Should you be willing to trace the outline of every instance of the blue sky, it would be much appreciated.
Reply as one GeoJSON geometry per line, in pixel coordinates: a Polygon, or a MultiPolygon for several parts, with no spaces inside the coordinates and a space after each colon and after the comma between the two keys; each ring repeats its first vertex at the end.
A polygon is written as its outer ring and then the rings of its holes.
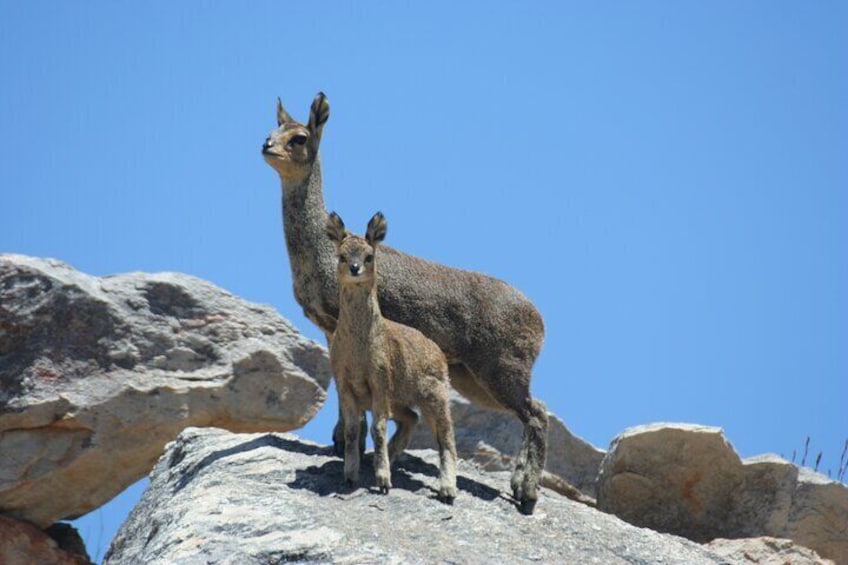
{"type": "MultiPolygon", "coordinates": [[[[536,303],[545,318],[548,337],[535,371],[533,390],[574,432],[601,448],[627,426],[658,421],[682,421],[721,426],[742,457],[771,451],[789,456],[811,435],[811,452],[824,451],[822,468],[835,470],[848,430],[848,42],[848,10],[843,3],[738,2],[538,3],[501,2],[248,3],[0,2],[0,189],[2,193],[0,251],[57,257],[90,274],[173,270],[203,277],[249,300],[272,304],[311,338],[321,338],[294,302],[281,226],[279,181],[258,152],[273,125],[276,96],[302,121],[317,90],[326,91],[333,109],[321,145],[326,202],[356,231],[379,208],[390,222],[387,244],[433,260],[494,275],[516,285],[536,303]]],[[[142,489],[138,485],[121,500],[79,521],[93,553],[107,542],[142,489]]],[[[302,435],[326,442],[336,411],[329,405],[302,435]]]]}

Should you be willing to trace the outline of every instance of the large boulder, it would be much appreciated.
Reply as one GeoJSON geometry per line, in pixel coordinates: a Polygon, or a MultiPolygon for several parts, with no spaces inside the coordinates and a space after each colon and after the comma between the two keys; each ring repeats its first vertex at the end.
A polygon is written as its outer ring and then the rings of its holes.
{"type": "Polygon", "coordinates": [[[718,538],[741,538],[767,536],[789,539],[841,564],[848,564],[848,487],[808,469],[798,467],[775,456],[763,456],[742,461],[719,428],[681,424],[653,424],[628,429],[614,440],[601,466],[598,482],[598,507],[637,525],[703,542],[718,538]]]}
{"type": "MultiPolygon", "coordinates": [[[[523,435],[523,425],[513,414],[486,409],[476,405],[453,392],[451,396],[451,409],[455,430],[457,450],[459,456],[476,462],[491,470],[510,468],[514,456],[518,453],[523,435]]],[[[548,450],[545,470],[564,479],[589,497],[596,497],[596,477],[605,452],[593,446],[581,438],[571,433],[559,418],[549,412],[548,450]]],[[[411,449],[437,449],[435,439],[425,424],[419,423],[409,444],[411,449]]]]}
{"type": "Polygon", "coordinates": [[[60,519],[74,518],[102,505],[151,470],[165,445],[187,426],[216,426],[236,431],[284,431],[301,427],[322,406],[330,375],[325,349],[300,334],[270,307],[246,302],[209,283],[186,275],[133,273],[100,278],[83,274],[58,261],[0,254],[0,512],[45,527],[60,519]]]}
{"type": "Polygon", "coordinates": [[[439,502],[434,494],[438,479],[438,457],[432,450],[407,452],[393,468],[393,488],[387,496],[376,493],[370,453],[364,459],[362,473],[363,487],[350,492],[343,487],[343,462],[330,449],[283,434],[231,434],[220,430],[191,428],[184,431],[168,448],[151,474],[149,487],[113,541],[104,561],[111,565],[208,563],[257,564],[292,562],[397,563],[500,563],[533,561],[545,563],[658,563],[690,565],[745,562],[726,560],[690,541],[632,526],[609,514],[604,514],[544,489],[534,516],[522,516],[509,496],[500,490],[508,482],[503,475],[482,472],[465,460],[458,463],[459,495],[452,507],[439,502]]]}

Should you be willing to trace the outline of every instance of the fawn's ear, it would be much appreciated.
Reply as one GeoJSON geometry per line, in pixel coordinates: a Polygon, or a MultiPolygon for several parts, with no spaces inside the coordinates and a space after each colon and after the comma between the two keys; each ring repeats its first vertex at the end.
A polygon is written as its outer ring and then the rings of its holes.
{"type": "Polygon", "coordinates": [[[313,150],[317,151],[321,139],[323,127],[329,117],[330,108],[327,98],[323,92],[319,92],[313,101],[310,110],[310,114],[308,124],[308,129],[311,135],[309,140],[313,150]]]}
{"type": "Polygon", "coordinates": [[[381,212],[377,212],[371,219],[368,224],[366,232],[366,239],[373,247],[384,240],[387,232],[387,222],[384,216],[381,212]]]}
{"type": "Polygon", "coordinates": [[[283,125],[284,123],[293,122],[293,119],[284,108],[279,97],[278,96],[276,109],[277,117],[277,121],[278,127],[283,125]]]}
{"type": "Polygon", "coordinates": [[[338,246],[342,243],[346,236],[346,231],[344,223],[338,214],[332,211],[329,216],[325,227],[325,231],[330,239],[338,246]]]}

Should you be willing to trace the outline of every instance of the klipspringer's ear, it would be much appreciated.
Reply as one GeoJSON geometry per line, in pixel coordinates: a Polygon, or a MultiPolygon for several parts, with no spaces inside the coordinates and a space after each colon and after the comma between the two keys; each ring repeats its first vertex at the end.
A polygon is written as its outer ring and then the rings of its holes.
{"type": "Polygon", "coordinates": [[[332,211],[329,216],[325,227],[325,231],[331,240],[337,244],[335,245],[340,245],[346,236],[346,231],[344,223],[338,214],[332,211]]]}
{"type": "Polygon", "coordinates": [[[323,128],[329,117],[330,108],[327,98],[323,92],[319,92],[314,99],[311,106],[309,119],[307,127],[311,134],[309,140],[313,150],[317,151],[321,139],[323,128]]]}
{"type": "Polygon", "coordinates": [[[293,122],[293,119],[284,108],[279,97],[277,99],[277,106],[276,110],[277,114],[277,121],[278,127],[283,125],[284,123],[293,122]]]}
{"type": "Polygon", "coordinates": [[[381,212],[377,212],[371,219],[368,224],[366,232],[366,239],[373,247],[384,240],[387,232],[387,222],[384,216],[381,212]]]}

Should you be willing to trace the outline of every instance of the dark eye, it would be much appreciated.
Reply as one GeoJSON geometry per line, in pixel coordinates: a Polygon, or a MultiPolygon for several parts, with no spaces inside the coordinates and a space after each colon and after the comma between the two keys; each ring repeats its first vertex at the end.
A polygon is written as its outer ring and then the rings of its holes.
{"type": "Polygon", "coordinates": [[[374,256],[370,254],[365,257],[365,263],[368,264],[372,263],[374,258],[374,256]]]}
{"type": "Polygon", "coordinates": [[[345,257],[343,256],[339,256],[338,258],[338,262],[341,264],[345,264],[347,262],[345,257]]]}
{"type": "Polygon", "coordinates": [[[307,140],[307,136],[298,134],[293,136],[286,145],[290,147],[304,145],[307,140]]]}

